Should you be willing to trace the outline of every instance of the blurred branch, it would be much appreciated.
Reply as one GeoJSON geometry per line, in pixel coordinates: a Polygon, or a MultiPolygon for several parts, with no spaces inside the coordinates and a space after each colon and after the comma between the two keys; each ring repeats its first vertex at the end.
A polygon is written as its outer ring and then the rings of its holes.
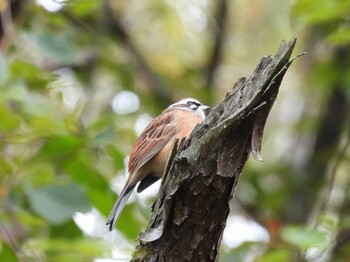
{"type": "Polygon", "coordinates": [[[104,7],[105,19],[107,20],[113,34],[125,45],[128,50],[136,59],[138,64],[149,83],[151,90],[154,94],[158,102],[164,105],[168,105],[172,103],[172,97],[169,91],[164,85],[160,79],[152,69],[146,60],[138,49],[134,45],[129,34],[114,14],[110,6],[109,1],[106,1],[104,7]]]}
{"type": "Polygon", "coordinates": [[[20,242],[28,236],[28,232],[24,226],[19,222],[13,207],[11,204],[9,193],[5,195],[1,195],[0,210],[5,212],[8,216],[8,220],[0,221],[0,239],[7,243],[12,249],[17,252],[20,251],[20,242]]]}
{"type": "Polygon", "coordinates": [[[215,74],[221,58],[222,50],[225,37],[225,31],[227,19],[227,13],[228,5],[227,0],[219,0],[217,3],[216,21],[213,27],[213,33],[215,38],[215,42],[209,60],[208,67],[205,71],[206,77],[206,83],[205,87],[207,88],[209,92],[208,97],[212,97],[211,93],[213,88],[212,86],[215,74]]]}
{"type": "MultiPolygon", "coordinates": [[[[348,228],[344,228],[339,231],[335,239],[335,244],[333,245],[333,249],[332,251],[334,255],[338,254],[340,249],[350,241],[350,229],[348,228]]],[[[345,195],[347,196],[343,202],[341,209],[339,213],[341,219],[345,219],[346,220],[350,215],[350,196],[349,194],[345,195]]],[[[339,155],[337,162],[340,162],[340,160],[344,159],[346,152],[349,147],[350,143],[350,126],[348,126],[348,130],[345,143],[342,150],[339,155]]],[[[345,187],[344,192],[349,192],[350,182],[348,178],[348,182],[345,187]]],[[[350,121],[347,122],[350,123],[350,121]]]]}
{"type": "Polygon", "coordinates": [[[3,6],[3,10],[0,10],[0,51],[5,52],[13,34],[14,27],[14,23],[22,18],[21,15],[22,13],[29,1],[23,0],[4,0],[3,6]]]}
{"type": "MultiPolygon", "coordinates": [[[[316,228],[319,222],[320,221],[316,218],[324,211],[325,211],[327,205],[334,185],[335,180],[336,172],[342,160],[344,160],[345,156],[345,155],[350,144],[350,127],[348,127],[348,131],[346,133],[345,141],[339,153],[336,157],[333,164],[329,171],[327,176],[325,185],[323,189],[319,198],[319,202],[318,204],[314,206],[313,210],[310,214],[309,219],[309,224],[315,224],[312,226],[316,228]]],[[[346,122],[349,122],[350,118],[349,120],[346,122]]]]}
{"type": "MultiPolygon", "coordinates": [[[[313,206],[312,210],[309,215],[308,222],[309,226],[315,229],[319,229],[322,224],[322,219],[318,219],[323,215],[328,213],[326,212],[330,210],[339,214],[339,218],[342,219],[344,215],[344,210],[345,208],[345,213],[349,211],[349,200],[347,197],[343,202],[342,200],[343,204],[339,203],[331,203],[330,199],[334,186],[337,171],[341,162],[344,160],[347,150],[350,144],[350,126],[348,126],[346,131],[344,135],[345,138],[341,146],[341,150],[332,162],[331,166],[327,171],[327,175],[324,187],[323,188],[318,197],[318,202],[313,206]]],[[[345,229],[338,232],[334,232],[332,239],[336,234],[335,240],[332,245],[330,245],[320,253],[316,253],[312,256],[308,256],[308,261],[315,261],[319,258],[326,255],[328,253],[332,253],[337,254],[337,250],[341,248],[341,246],[345,245],[350,238],[350,230],[345,229]]],[[[306,259],[306,253],[299,252],[298,254],[296,253],[300,259],[306,259]]],[[[348,192],[347,189],[350,181],[349,179],[343,188],[344,192],[348,192]]]]}
{"type": "Polygon", "coordinates": [[[17,251],[19,249],[19,245],[13,230],[10,225],[4,224],[4,223],[0,221],[0,239],[8,244],[12,249],[17,251]]]}
{"type": "Polygon", "coordinates": [[[96,51],[91,49],[92,50],[87,50],[84,52],[80,52],[80,56],[78,60],[73,63],[65,64],[60,64],[50,63],[50,61],[45,61],[39,64],[40,68],[44,70],[50,71],[54,71],[63,68],[69,68],[75,71],[82,71],[82,70],[91,72],[91,70],[94,66],[98,58],[98,55],[96,51]]]}
{"type": "Polygon", "coordinates": [[[84,22],[80,19],[78,19],[73,15],[66,9],[62,9],[60,12],[63,16],[64,17],[71,22],[71,24],[77,27],[78,28],[82,29],[82,30],[87,32],[90,34],[94,34],[96,33],[94,29],[88,24],[84,22]]]}
{"type": "MultiPolygon", "coordinates": [[[[306,222],[323,186],[326,186],[326,176],[327,170],[338,149],[340,138],[343,132],[344,127],[348,120],[350,104],[346,92],[346,88],[339,78],[334,84],[331,94],[321,119],[319,127],[317,131],[315,144],[313,154],[304,169],[304,175],[302,185],[295,193],[293,199],[287,204],[287,218],[292,222],[306,222]]],[[[334,59],[336,64],[340,71],[345,70],[348,68],[344,63],[348,63],[348,60],[343,58],[350,55],[349,49],[345,47],[337,47],[335,51],[334,59]]]]}
{"type": "Polygon", "coordinates": [[[4,51],[5,47],[6,46],[7,46],[8,39],[10,36],[12,32],[13,28],[11,4],[7,3],[4,9],[5,10],[1,10],[1,16],[0,14],[1,20],[0,34],[1,40],[1,50],[4,51]]]}
{"type": "MultiPolygon", "coordinates": [[[[129,34],[122,24],[114,14],[112,10],[108,1],[103,2],[103,19],[105,19],[107,24],[106,28],[119,40],[123,43],[129,52],[134,56],[136,60],[138,65],[146,79],[149,83],[150,89],[153,93],[159,104],[167,105],[173,102],[171,94],[154,71],[152,69],[140,51],[136,47],[133,43],[131,38],[129,34]]],[[[74,25],[82,29],[87,32],[92,33],[97,33],[92,27],[85,23],[81,20],[77,19],[66,10],[62,10],[61,12],[67,20],[68,20],[74,25]]],[[[73,68],[78,68],[91,65],[95,61],[97,54],[91,51],[77,64],[71,65],[64,65],[73,68]]],[[[48,69],[57,69],[57,66],[53,65],[46,65],[45,68],[48,69]]],[[[61,65],[58,67],[62,67],[61,65]]]]}
{"type": "MultiPolygon", "coordinates": [[[[338,254],[342,254],[341,249],[346,246],[347,246],[346,249],[348,249],[348,247],[350,240],[350,229],[348,228],[342,228],[337,234],[336,238],[335,238],[333,247],[332,252],[334,256],[334,258],[336,258],[338,254]]],[[[343,209],[344,209],[341,215],[346,219],[345,215],[349,216],[347,218],[350,216],[350,200],[348,196],[346,199],[346,201],[344,201],[343,209]]],[[[349,185],[347,188],[348,188],[349,191],[349,185]]]]}
{"type": "Polygon", "coordinates": [[[342,247],[348,243],[349,243],[350,239],[350,229],[344,229],[339,232],[335,240],[335,244],[333,249],[333,253],[336,254],[337,254],[342,247]]]}

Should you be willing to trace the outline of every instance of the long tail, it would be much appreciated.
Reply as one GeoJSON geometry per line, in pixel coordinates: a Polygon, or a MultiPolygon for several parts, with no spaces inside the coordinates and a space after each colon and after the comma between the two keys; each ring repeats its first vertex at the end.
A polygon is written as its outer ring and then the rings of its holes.
{"type": "Polygon", "coordinates": [[[112,231],[119,217],[125,206],[127,201],[131,194],[135,186],[135,185],[131,187],[125,187],[122,191],[120,195],[115,203],[113,208],[109,215],[109,216],[106,222],[106,225],[109,225],[109,231],[112,231]]]}

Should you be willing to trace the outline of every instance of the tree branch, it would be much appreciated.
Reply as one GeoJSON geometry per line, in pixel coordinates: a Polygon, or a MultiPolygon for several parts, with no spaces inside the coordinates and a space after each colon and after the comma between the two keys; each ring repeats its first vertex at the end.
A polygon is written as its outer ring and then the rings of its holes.
{"type": "Polygon", "coordinates": [[[111,32],[120,39],[128,50],[136,59],[138,64],[144,75],[148,81],[153,92],[159,102],[167,105],[173,103],[170,93],[156,74],[149,65],[146,60],[141,53],[135,46],[132,41],[130,36],[121,23],[116,17],[113,13],[109,5],[109,1],[105,1],[105,17],[109,24],[111,28],[111,32]]]}
{"type": "Polygon", "coordinates": [[[161,189],[155,202],[150,223],[145,233],[140,234],[140,244],[136,247],[132,261],[194,261],[217,261],[219,247],[229,211],[229,202],[233,195],[236,184],[249,154],[253,150],[255,159],[260,160],[261,138],[266,120],[277,95],[283,76],[294,59],[289,60],[296,42],[296,37],[288,43],[283,42],[274,58],[270,56],[263,57],[252,76],[247,79],[243,78],[228,92],[224,101],[212,109],[209,115],[202,124],[196,127],[189,139],[180,144],[180,148],[171,163],[168,174],[163,177],[161,189]]]}
{"type": "MultiPolygon", "coordinates": [[[[321,117],[319,126],[316,135],[315,145],[311,156],[302,173],[305,174],[300,182],[301,186],[296,190],[293,197],[286,207],[286,216],[288,220],[294,223],[303,223],[307,220],[312,221],[313,217],[312,211],[318,196],[323,187],[328,187],[328,182],[326,178],[327,171],[332,160],[337,153],[341,136],[345,125],[348,121],[350,105],[346,92],[347,88],[342,79],[336,78],[335,82],[328,88],[332,91],[327,102],[323,113],[321,117]]],[[[345,70],[349,67],[349,60],[350,54],[349,49],[349,45],[342,47],[337,47],[334,51],[334,59],[338,72],[342,72],[346,74],[345,70]]]]}
{"type": "MultiPolygon", "coordinates": [[[[212,83],[214,79],[215,73],[220,61],[222,51],[222,47],[224,42],[225,36],[225,29],[227,18],[227,13],[228,5],[227,0],[219,0],[218,3],[216,15],[216,19],[213,30],[214,35],[215,39],[215,43],[208,63],[208,67],[205,71],[206,75],[206,88],[212,93],[212,83]]],[[[210,97],[210,95],[207,96],[210,97]]]]}
{"type": "Polygon", "coordinates": [[[4,7],[3,5],[4,10],[0,13],[0,50],[5,53],[11,41],[15,27],[16,24],[20,23],[24,20],[22,15],[24,12],[27,6],[29,1],[23,0],[13,0],[11,1],[4,1],[3,3],[4,7]]]}

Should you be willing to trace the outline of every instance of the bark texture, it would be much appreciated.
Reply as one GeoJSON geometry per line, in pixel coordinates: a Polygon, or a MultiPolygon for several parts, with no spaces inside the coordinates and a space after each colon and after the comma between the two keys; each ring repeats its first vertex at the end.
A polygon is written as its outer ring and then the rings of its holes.
{"type": "Polygon", "coordinates": [[[268,115],[277,95],[283,76],[294,59],[290,59],[296,40],[295,38],[288,43],[282,43],[275,57],[268,56],[263,58],[249,79],[241,78],[227,94],[224,100],[210,111],[209,115],[202,124],[196,127],[189,139],[180,143],[179,151],[173,152],[164,175],[160,192],[154,205],[151,220],[146,231],[140,234],[140,242],[133,255],[133,261],[217,261],[219,247],[229,211],[229,202],[232,197],[239,177],[250,152],[256,160],[261,161],[260,152],[262,135],[268,115]]]}

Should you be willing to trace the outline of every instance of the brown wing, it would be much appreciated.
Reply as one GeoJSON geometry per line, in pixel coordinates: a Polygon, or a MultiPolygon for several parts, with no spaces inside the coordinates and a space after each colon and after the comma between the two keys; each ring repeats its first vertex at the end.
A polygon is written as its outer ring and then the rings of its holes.
{"type": "Polygon", "coordinates": [[[161,115],[154,119],[147,127],[140,136],[134,145],[131,151],[128,168],[130,177],[141,167],[146,163],[162,149],[174,136],[176,132],[176,128],[173,121],[172,111],[164,111],[161,115]]]}

